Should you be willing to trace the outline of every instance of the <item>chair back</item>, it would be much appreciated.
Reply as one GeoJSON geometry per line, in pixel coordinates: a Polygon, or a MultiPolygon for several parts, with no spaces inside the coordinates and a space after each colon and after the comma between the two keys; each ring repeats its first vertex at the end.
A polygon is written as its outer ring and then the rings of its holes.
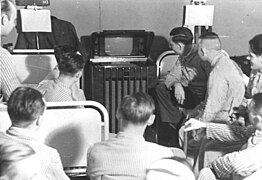
{"type": "Polygon", "coordinates": [[[170,71],[174,65],[177,60],[179,55],[176,55],[173,50],[170,50],[163,52],[158,58],[156,62],[157,66],[157,75],[158,79],[163,79],[170,71]]]}

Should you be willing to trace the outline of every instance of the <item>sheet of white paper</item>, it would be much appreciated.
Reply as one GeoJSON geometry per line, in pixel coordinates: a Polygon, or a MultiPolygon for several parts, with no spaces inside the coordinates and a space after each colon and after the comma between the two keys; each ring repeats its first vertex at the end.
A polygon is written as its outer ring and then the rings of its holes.
{"type": "Polygon", "coordinates": [[[185,25],[204,26],[212,26],[213,24],[214,6],[212,5],[186,5],[185,21],[185,25]]]}
{"type": "Polygon", "coordinates": [[[25,9],[21,9],[20,12],[21,13],[22,29],[23,32],[51,32],[51,15],[50,10],[41,10],[25,9]]]}

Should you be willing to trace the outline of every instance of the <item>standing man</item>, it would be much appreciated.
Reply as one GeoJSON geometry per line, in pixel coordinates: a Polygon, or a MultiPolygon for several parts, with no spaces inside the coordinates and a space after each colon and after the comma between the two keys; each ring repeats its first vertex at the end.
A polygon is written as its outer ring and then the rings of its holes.
{"type": "MultiPolygon", "coordinates": [[[[9,52],[3,48],[1,46],[0,51],[0,95],[1,101],[6,100],[8,99],[11,93],[14,89],[20,85],[20,83],[15,73],[14,68],[13,60],[9,52]]],[[[17,13],[16,8],[13,1],[9,0],[1,0],[1,38],[8,36],[8,35],[16,25],[16,21],[17,13]]]]}
{"type": "Polygon", "coordinates": [[[178,59],[163,83],[158,84],[156,87],[156,96],[160,115],[159,130],[159,143],[163,145],[170,146],[178,146],[178,130],[179,130],[182,118],[182,115],[179,109],[181,107],[188,109],[193,109],[204,99],[206,91],[207,82],[210,70],[210,66],[208,62],[203,62],[200,58],[198,54],[198,48],[196,45],[192,44],[193,40],[193,35],[191,31],[187,28],[183,27],[177,27],[172,29],[170,33],[170,46],[175,53],[179,55],[178,59]]]}

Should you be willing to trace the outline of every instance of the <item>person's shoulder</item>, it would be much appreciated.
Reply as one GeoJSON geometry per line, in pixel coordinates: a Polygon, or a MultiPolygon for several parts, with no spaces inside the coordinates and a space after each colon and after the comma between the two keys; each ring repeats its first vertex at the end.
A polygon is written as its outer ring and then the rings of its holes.
{"type": "Polygon", "coordinates": [[[3,49],[5,48],[0,47],[0,54],[3,55],[1,54],[12,55],[7,51],[9,50],[3,49]]]}
{"type": "Polygon", "coordinates": [[[153,151],[156,150],[161,151],[172,152],[171,149],[165,146],[160,145],[156,143],[145,141],[145,147],[146,145],[148,149],[152,149],[153,151]]]}
{"type": "Polygon", "coordinates": [[[4,143],[9,142],[13,139],[4,132],[0,132],[0,144],[4,143]]]}

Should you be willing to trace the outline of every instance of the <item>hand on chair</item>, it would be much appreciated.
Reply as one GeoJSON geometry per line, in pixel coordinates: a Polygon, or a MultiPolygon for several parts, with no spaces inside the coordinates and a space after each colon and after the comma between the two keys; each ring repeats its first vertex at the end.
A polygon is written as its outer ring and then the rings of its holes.
{"type": "Polygon", "coordinates": [[[187,131],[185,132],[195,130],[202,128],[206,128],[206,123],[200,121],[194,118],[189,119],[185,124],[185,128],[184,131],[187,131]]]}

